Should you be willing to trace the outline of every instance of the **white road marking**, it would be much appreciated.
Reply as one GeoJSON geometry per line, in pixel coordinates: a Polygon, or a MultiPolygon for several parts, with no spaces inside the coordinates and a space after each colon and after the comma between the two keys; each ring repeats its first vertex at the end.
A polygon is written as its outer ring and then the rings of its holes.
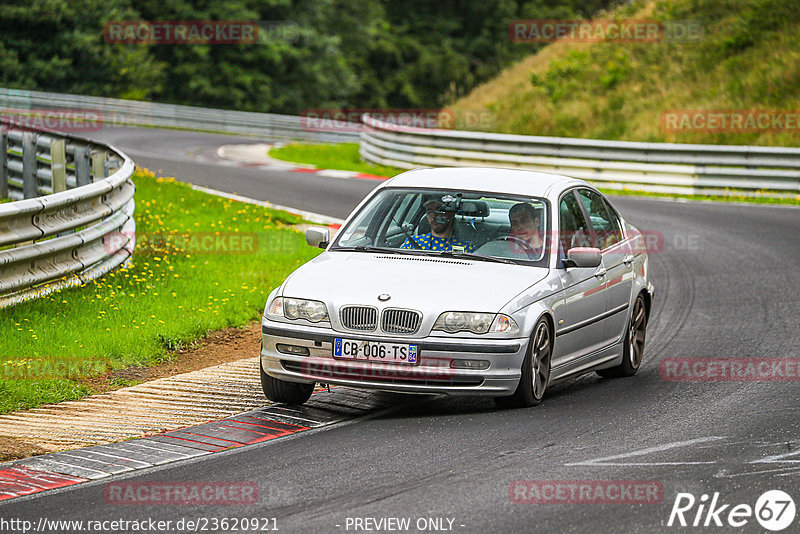
{"type": "Polygon", "coordinates": [[[352,171],[347,171],[328,169],[323,170],[319,170],[316,174],[320,176],[336,178],[352,178],[359,173],[352,171]]]}
{"type": "Polygon", "coordinates": [[[800,471],[800,466],[785,466],[785,467],[755,471],[738,473],[730,474],[718,473],[713,476],[716,478],[733,478],[745,476],[772,473],[776,473],[776,476],[785,476],[794,475],[800,471]]]}
{"type": "Polygon", "coordinates": [[[783,459],[786,458],[800,455],[800,450],[795,451],[776,455],[768,456],[764,458],[757,460],[751,461],[750,464],[765,463],[800,463],[800,459],[783,459]]]}
{"type": "Polygon", "coordinates": [[[646,455],[651,453],[660,452],[676,448],[684,447],[696,444],[725,439],[725,437],[705,437],[686,441],[674,442],[647,448],[635,450],[627,453],[599,458],[580,462],[568,463],[564,466],[593,466],[597,467],[612,466],[651,466],[684,465],[713,464],[717,461],[681,462],[624,462],[614,463],[613,460],[618,460],[626,458],[646,455]]]}

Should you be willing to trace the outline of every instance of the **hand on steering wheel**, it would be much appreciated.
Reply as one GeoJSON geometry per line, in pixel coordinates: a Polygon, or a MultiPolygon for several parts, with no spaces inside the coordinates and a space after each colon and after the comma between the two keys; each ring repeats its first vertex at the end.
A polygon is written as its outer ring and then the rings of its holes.
{"type": "Polygon", "coordinates": [[[538,255],[535,248],[531,244],[525,240],[515,236],[509,235],[504,236],[499,236],[491,241],[503,241],[512,242],[522,247],[525,251],[529,258],[534,258],[538,255]]]}

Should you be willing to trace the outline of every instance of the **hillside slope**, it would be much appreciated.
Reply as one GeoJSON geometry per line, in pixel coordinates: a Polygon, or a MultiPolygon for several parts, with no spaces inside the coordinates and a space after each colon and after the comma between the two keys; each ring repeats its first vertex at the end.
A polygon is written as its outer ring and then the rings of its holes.
{"type": "Polygon", "coordinates": [[[800,146],[800,77],[800,0],[676,0],[668,1],[633,2],[601,18],[699,22],[705,31],[700,39],[682,43],[665,41],[630,43],[608,41],[591,43],[558,42],[504,70],[496,79],[482,85],[451,106],[459,114],[481,115],[484,129],[508,133],[663,142],[800,146]],[[712,113],[728,110],[776,110],[782,119],[747,129],[666,129],[662,113],[676,110],[699,110],[707,121],[712,113]]]}

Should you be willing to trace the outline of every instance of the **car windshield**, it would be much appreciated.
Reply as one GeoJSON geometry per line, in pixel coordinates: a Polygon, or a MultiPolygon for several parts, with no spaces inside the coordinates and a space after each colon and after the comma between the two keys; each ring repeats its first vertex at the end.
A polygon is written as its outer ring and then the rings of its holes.
{"type": "Polygon", "coordinates": [[[480,260],[543,266],[547,264],[548,202],[542,198],[486,192],[447,190],[386,188],[374,196],[338,234],[331,249],[404,254],[436,254],[446,256],[464,256],[480,260]]]}

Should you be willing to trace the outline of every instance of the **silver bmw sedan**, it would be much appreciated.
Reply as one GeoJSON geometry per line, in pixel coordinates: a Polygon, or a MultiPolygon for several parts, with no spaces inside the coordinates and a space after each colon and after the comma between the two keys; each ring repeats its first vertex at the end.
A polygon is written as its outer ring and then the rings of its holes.
{"type": "Polygon", "coordinates": [[[261,379],[265,395],[272,401],[299,405],[309,399],[316,383],[416,393],[493,396],[502,407],[527,407],[540,403],[549,384],[593,370],[605,377],[633,376],[641,365],[654,290],[650,281],[645,240],[596,189],[584,181],[554,174],[491,168],[442,168],[407,171],[385,182],[360,203],[332,240],[328,228],[310,228],[305,236],[309,245],[326,249],[320,256],[296,269],[267,299],[262,322],[261,379]]]}

